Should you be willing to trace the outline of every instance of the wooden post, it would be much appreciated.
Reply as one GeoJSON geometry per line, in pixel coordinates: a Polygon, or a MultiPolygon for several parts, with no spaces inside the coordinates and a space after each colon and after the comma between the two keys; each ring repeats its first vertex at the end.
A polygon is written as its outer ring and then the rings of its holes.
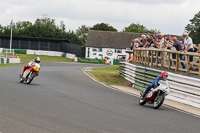
{"type": "Polygon", "coordinates": [[[189,73],[190,63],[190,55],[187,55],[187,73],[189,73]]]}
{"type": "Polygon", "coordinates": [[[176,53],[176,66],[175,71],[178,71],[178,53],[176,53]]]}
{"type": "Polygon", "coordinates": [[[136,50],[133,50],[133,62],[136,63],[136,59],[137,53],[136,55],[136,50]]]}
{"type": "Polygon", "coordinates": [[[171,65],[170,62],[170,53],[168,51],[168,68],[169,70],[171,65]]]}
{"type": "Polygon", "coordinates": [[[148,54],[147,63],[148,67],[149,65],[150,53],[152,51],[148,50],[148,54]]]}
{"type": "Polygon", "coordinates": [[[158,51],[156,51],[156,68],[158,65],[158,51]]]}
{"type": "Polygon", "coordinates": [[[151,52],[151,68],[153,65],[153,49],[151,52]]]}
{"type": "Polygon", "coordinates": [[[199,58],[199,64],[198,68],[199,70],[199,74],[198,74],[200,77],[200,56],[199,58]]]}
{"type": "Polygon", "coordinates": [[[164,65],[164,62],[165,52],[162,51],[161,54],[161,67],[165,66],[164,65]]]}

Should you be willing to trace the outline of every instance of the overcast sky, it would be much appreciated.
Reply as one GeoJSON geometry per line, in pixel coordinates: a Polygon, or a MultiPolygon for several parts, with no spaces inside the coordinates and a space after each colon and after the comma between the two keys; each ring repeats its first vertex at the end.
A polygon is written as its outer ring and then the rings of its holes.
{"type": "Polygon", "coordinates": [[[34,23],[37,18],[41,18],[45,15],[50,18],[56,20],[56,24],[59,25],[62,20],[66,26],[66,30],[75,30],[82,25],[90,26],[91,27],[98,23],[106,23],[121,31],[132,23],[144,25],[149,29],[155,29],[159,30],[164,34],[170,34],[181,35],[184,31],[186,25],[190,23],[189,20],[193,18],[195,14],[200,11],[200,0],[1,0],[0,9],[0,24],[4,26],[9,25],[9,24],[13,18],[14,23],[21,21],[29,21],[34,23]]]}

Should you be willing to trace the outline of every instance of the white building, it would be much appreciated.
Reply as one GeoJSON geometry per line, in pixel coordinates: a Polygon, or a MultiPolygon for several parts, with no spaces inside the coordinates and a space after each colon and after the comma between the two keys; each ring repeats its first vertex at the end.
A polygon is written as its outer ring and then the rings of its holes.
{"type": "Polygon", "coordinates": [[[141,36],[141,34],[135,33],[119,32],[101,31],[94,31],[92,30],[88,32],[88,36],[87,40],[86,49],[85,58],[89,58],[93,59],[97,58],[98,59],[103,59],[106,57],[110,59],[108,60],[112,62],[113,59],[124,59],[128,60],[129,56],[129,52],[128,54],[127,51],[132,51],[131,48],[131,40],[141,36]]]}

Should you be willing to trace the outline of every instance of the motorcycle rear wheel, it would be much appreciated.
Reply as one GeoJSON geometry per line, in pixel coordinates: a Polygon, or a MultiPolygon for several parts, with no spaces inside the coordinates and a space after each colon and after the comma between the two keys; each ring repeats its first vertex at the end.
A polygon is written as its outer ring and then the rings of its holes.
{"type": "Polygon", "coordinates": [[[30,73],[29,77],[28,78],[26,83],[29,84],[31,83],[35,76],[35,73],[30,73]]]}
{"type": "Polygon", "coordinates": [[[154,108],[154,109],[158,109],[163,103],[165,98],[165,94],[163,93],[161,93],[161,94],[157,96],[153,104],[154,108]]]}

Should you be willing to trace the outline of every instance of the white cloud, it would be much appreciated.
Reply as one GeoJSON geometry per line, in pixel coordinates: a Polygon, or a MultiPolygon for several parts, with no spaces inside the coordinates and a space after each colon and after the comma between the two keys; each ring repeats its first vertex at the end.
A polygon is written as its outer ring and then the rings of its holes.
{"type": "Polygon", "coordinates": [[[23,21],[29,21],[34,22],[37,18],[41,18],[45,13],[49,17],[56,20],[56,22],[58,25],[62,19],[66,25],[67,30],[75,30],[82,25],[91,26],[98,23],[107,23],[116,28],[120,31],[132,23],[137,23],[141,24],[145,26],[149,29],[159,29],[163,33],[172,34],[176,34],[181,35],[185,27],[194,16],[199,10],[199,6],[200,2],[196,0],[191,1],[187,0],[123,0],[61,0],[11,0],[2,0],[0,7],[0,16],[1,22],[0,24],[4,26],[9,24],[12,18],[14,22],[23,21]]]}

